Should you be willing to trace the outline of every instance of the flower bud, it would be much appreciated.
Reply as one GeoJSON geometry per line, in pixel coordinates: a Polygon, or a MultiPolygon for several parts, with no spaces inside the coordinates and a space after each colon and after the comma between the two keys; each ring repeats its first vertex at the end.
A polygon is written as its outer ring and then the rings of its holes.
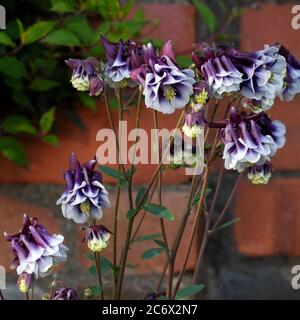
{"type": "Polygon", "coordinates": [[[25,272],[21,274],[20,274],[18,278],[18,286],[19,290],[23,293],[27,293],[32,286],[32,285],[34,278],[32,274],[29,274],[25,272]]]}
{"type": "Polygon", "coordinates": [[[248,171],[248,179],[254,184],[266,184],[268,183],[270,178],[271,178],[272,172],[272,167],[271,163],[268,162],[262,165],[255,165],[249,168],[248,171]]]}
{"type": "Polygon", "coordinates": [[[202,133],[204,129],[203,127],[205,123],[204,117],[204,113],[202,112],[187,112],[185,115],[185,123],[182,129],[186,136],[194,138],[202,133]]]}
{"type": "Polygon", "coordinates": [[[94,252],[99,252],[106,248],[107,247],[111,232],[103,226],[101,225],[94,225],[96,226],[88,227],[86,230],[86,234],[85,239],[90,250],[94,252]]]}

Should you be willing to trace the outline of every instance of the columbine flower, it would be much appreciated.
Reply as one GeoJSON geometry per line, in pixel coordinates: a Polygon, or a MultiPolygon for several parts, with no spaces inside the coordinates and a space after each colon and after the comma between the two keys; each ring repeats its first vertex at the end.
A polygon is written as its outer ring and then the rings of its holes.
{"type": "Polygon", "coordinates": [[[267,111],[268,110],[273,106],[275,98],[271,99],[265,98],[260,99],[262,100],[248,99],[244,98],[242,102],[243,107],[255,113],[259,113],[263,111],[267,111]]]}
{"type": "Polygon", "coordinates": [[[174,113],[176,109],[181,109],[187,105],[193,92],[193,84],[195,83],[193,70],[185,69],[181,70],[174,61],[174,55],[171,42],[169,40],[164,46],[162,50],[162,56],[157,56],[149,47],[150,56],[145,57],[146,64],[132,71],[131,78],[141,84],[144,89],[143,93],[145,97],[145,103],[148,108],[152,108],[163,113],[168,114],[174,113]]]}
{"type": "Polygon", "coordinates": [[[11,268],[16,268],[17,274],[19,275],[26,273],[30,275],[34,274],[36,278],[50,275],[52,267],[61,262],[65,261],[67,257],[66,253],[68,249],[63,243],[64,237],[61,235],[51,235],[42,224],[39,224],[37,218],[30,218],[25,213],[24,218],[23,229],[19,233],[12,235],[4,234],[6,240],[12,242],[12,251],[15,257],[11,268]]]}
{"type": "Polygon", "coordinates": [[[234,92],[238,92],[241,84],[243,80],[243,74],[235,67],[230,58],[226,53],[227,52],[220,47],[212,48],[214,47],[209,47],[206,43],[198,44],[196,51],[192,53],[193,60],[196,66],[200,73],[205,79],[207,81],[210,88],[213,96],[217,98],[221,98],[223,94],[229,94],[234,92]]]}
{"type": "Polygon", "coordinates": [[[91,160],[81,165],[73,152],[70,157],[70,165],[69,169],[65,171],[64,176],[66,183],[66,187],[64,192],[61,197],[57,200],[57,204],[62,206],[62,213],[65,218],[70,219],[77,223],[86,223],[90,219],[100,219],[102,216],[102,208],[106,208],[110,207],[110,202],[108,198],[108,193],[102,183],[102,175],[100,171],[94,170],[96,164],[96,160],[91,160]]]}
{"type": "Polygon", "coordinates": [[[195,83],[193,87],[194,91],[194,94],[192,98],[191,105],[193,111],[197,112],[203,109],[210,97],[209,87],[207,82],[205,81],[199,81],[195,83]]]}
{"type": "Polygon", "coordinates": [[[61,287],[55,292],[51,300],[79,300],[78,294],[77,293],[75,289],[71,288],[61,287]]]}
{"type": "Polygon", "coordinates": [[[205,121],[203,112],[186,112],[185,117],[185,123],[182,129],[186,136],[191,137],[195,137],[199,135],[204,131],[204,127],[205,121]]]}
{"type": "Polygon", "coordinates": [[[257,165],[251,166],[248,170],[248,179],[254,184],[266,184],[268,183],[270,178],[271,178],[272,172],[272,166],[270,162],[266,162],[265,164],[261,165],[257,165]]]}
{"type": "Polygon", "coordinates": [[[29,274],[25,272],[21,274],[20,274],[18,278],[18,286],[19,290],[23,293],[27,293],[32,286],[33,280],[34,282],[34,278],[33,274],[29,274]]]}
{"type": "Polygon", "coordinates": [[[293,56],[285,47],[281,45],[278,53],[285,57],[287,64],[287,70],[286,75],[284,79],[284,87],[282,92],[281,95],[282,100],[289,101],[293,100],[294,96],[299,93],[300,93],[300,61],[293,56]]]}
{"type": "Polygon", "coordinates": [[[119,86],[124,87],[131,84],[130,78],[130,74],[132,69],[131,62],[131,56],[132,52],[136,46],[136,43],[131,40],[124,42],[121,40],[117,43],[111,42],[103,36],[101,36],[101,41],[104,47],[105,52],[108,62],[105,68],[105,74],[108,80],[108,83],[113,87],[117,87],[119,86]]]}
{"type": "Polygon", "coordinates": [[[101,225],[95,225],[86,228],[86,232],[85,239],[90,250],[94,252],[99,252],[106,248],[108,245],[108,240],[109,242],[111,232],[103,226],[101,225]]]}
{"type": "MultiPolygon", "coordinates": [[[[274,100],[277,95],[279,95],[282,90],[283,84],[283,78],[285,73],[286,67],[286,62],[284,57],[278,53],[279,49],[275,46],[265,46],[264,50],[257,51],[256,53],[249,53],[249,60],[253,57],[254,59],[252,68],[248,68],[245,72],[246,76],[245,80],[242,85],[242,93],[246,98],[250,99],[254,99],[259,101],[266,98],[269,103],[274,100]]],[[[236,55],[232,49],[232,55],[235,56],[236,60],[234,63],[238,63],[239,57],[237,53],[236,55]]]]}
{"type": "Polygon", "coordinates": [[[103,91],[104,85],[101,73],[101,63],[95,58],[91,57],[84,60],[76,59],[69,59],[65,61],[66,63],[73,71],[71,82],[74,88],[75,88],[79,91],[89,91],[89,96],[99,96],[103,91]]]}
{"type": "Polygon", "coordinates": [[[273,121],[264,113],[256,114],[248,116],[238,114],[236,109],[232,108],[230,119],[229,121],[221,131],[221,138],[225,147],[224,146],[223,158],[225,161],[225,169],[233,169],[242,172],[246,167],[250,167],[254,164],[261,165],[268,161],[270,157],[275,155],[277,149],[282,148],[285,142],[285,127],[283,123],[279,121],[273,121]]]}

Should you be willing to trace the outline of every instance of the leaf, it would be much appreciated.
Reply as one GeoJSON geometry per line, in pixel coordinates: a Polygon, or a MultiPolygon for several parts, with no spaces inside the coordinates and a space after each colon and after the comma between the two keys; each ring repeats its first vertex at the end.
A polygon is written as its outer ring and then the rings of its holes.
{"type": "Polygon", "coordinates": [[[240,220],[242,219],[240,218],[235,218],[233,219],[228,221],[218,226],[215,230],[216,231],[223,229],[239,221],[240,220]]]}
{"type": "Polygon", "coordinates": [[[58,22],[52,21],[40,21],[29,27],[23,34],[23,43],[25,44],[29,44],[34,42],[40,39],[48,34],[54,27],[57,23],[58,22]]]}
{"type": "Polygon", "coordinates": [[[70,108],[66,108],[64,111],[65,114],[68,119],[73,122],[76,126],[82,130],[85,130],[86,128],[85,124],[84,123],[81,118],[75,110],[70,108]]]}
{"type": "Polygon", "coordinates": [[[59,85],[59,83],[55,81],[46,79],[36,79],[31,83],[30,88],[31,89],[35,91],[47,91],[59,85]]]}
{"type": "Polygon", "coordinates": [[[12,40],[7,34],[2,31],[0,33],[0,44],[6,45],[7,46],[14,47],[16,46],[14,42],[12,40]]]}
{"type": "Polygon", "coordinates": [[[100,261],[101,271],[104,273],[110,270],[111,268],[112,270],[113,265],[111,261],[103,256],[100,256],[100,261]]]}
{"type": "Polygon", "coordinates": [[[160,247],[161,248],[156,248],[150,249],[144,252],[142,256],[142,259],[147,260],[152,259],[159,255],[164,251],[165,251],[165,249],[160,247]]]}
{"type": "Polygon", "coordinates": [[[149,212],[153,214],[162,218],[164,218],[171,221],[174,221],[174,217],[172,213],[166,208],[165,207],[150,203],[143,205],[143,209],[144,209],[149,212]]]}
{"type": "Polygon", "coordinates": [[[26,166],[27,164],[27,157],[25,152],[23,148],[14,138],[10,137],[0,137],[0,150],[3,155],[10,160],[21,166],[26,166]]]}
{"type": "Polygon", "coordinates": [[[86,19],[74,20],[73,18],[73,21],[71,20],[65,25],[67,29],[71,31],[73,33],[85,44],[90,44],[92,37],[93,31],[86,19]]]}
{"type": "Polygon", "coordinates": [[[95,265],[92,265],[92,266],[88,268],[89,273],[92,275],[96,275],[97,274],[97,270],[95,265]]]}
{"type": "Polygon", "coordinates": [[[70,31],[69,30],[61,29],[62,30],[57,30],[52,32],[42,41],[51,45],[71,46],[79,46],[81,45],[80,41],[76,35],[70,31]]]}
{"type": "Polygon", "coordinates": [[[136,202],[136,207],[138,207],[142,205],[146,202],[147,202],[148,198],[148,194],[144,197],[145,191],[146,191],[146,187],[143,186],[139,188],[137,192],[136,197],[135,204],[136,202]],[[143,197],[144,199],[143,202],[141,203],[143,197]]]}
{"type": "MultiPolygon", "coordinates": [[[[201,195],[201,190],[197,196],[196,195],[193,201],[193,205],[198,205],[201,195]]],[[[205,195],[204,193],[205,199],[212,191],[212,189],[208,188],[205,189],[205,195]]]]}
{"type": "Polygon", "coordinates": [[[139,211],[139,209],[130,209],[127,213],[127,218],[130,219],[134,217],[139,211]]]}
{"type": "Polygon", "coordinates": [[[5,118],[2,124],[3,130],[8,133],[14,134],[21,133],[36,134],[36,129],[31,125],[30,120],[24,117],[20,116],[11,116],[6,118],[5,118]]]}
{"type": "Polygon", "coordinates": [[[102,292],[102,288],[98,285],[93,285],[95,286],[91,286],[90,288],[92,291],[93,296],[95,297],[100,296],[102,292]]]}
{"type": "Polygon", "coordinates": [[[205,23],[208,27],[211,32],[213,32],[216,30],[217,24],[217,20],[215,15],[208,5],[199,0],[192,0],[192,2],[193,4],[201,15],[205,23]]]}
{"type": "Polygon", "coordinates": [[[162,237],[161,236],[161,234],[147,234],[149,235],[144,235],[134,239],[132,242],[139,242],[143,241],[152,240],[158,238],[162,237]]]}
{"type": "Polygon", "coordinates": [[[125,180],[126,182],[126,180],[121,172],[117,170],[107,166],[101,165],[100,164],[99,168],[102,172],[111,177],[116,178],[124,182],[125,180]]]}
{"type": "Polygon", "coordinates": [[[92,252],[88,252],[83,255],[89,260],[92,261],[94,261],[94,254],[92,252]]]}
{"type": "Polygon", "coordinates": [[[6,75],[17,79],[24,78],[26,75],[26,70],[23,64],[15,57],[4,57],[0,58],[0,72],[6,75]]]}
{"type": "Polygon", "coordinates": [[[87,93],[80,93],[79,96],[79,98],[84,105],[85,106],[94,111],[96,110],[96,103],[95,99],[94,99],[86,94],[87,93]]]}
{"type": "Polygon", "coordinates": [[[43,114],[40,120],[40,127],[42,131],[44,134],[48,132],[52,127],[55,117],[55,107],[52,108],[43,114]]]}
{"type": "Polygon", "coordinates": [[[193,63],[193,61],[188,57],[181,55],[180,55],[176,57],[176,60],[179,65],[183,68],[189,68],[193,63]]]}
{"type": "Polygon", "coordinates": [[[162,248],[166,250],[167,250],[167,248],[165,244],[162,240],[154,239],[153,241],[157,244],[162,248]]]}
{"type": "Polygon", "coordinates": [[[57,136],[53,134],[49,134],[42,137],[42,139],[43,142],[50,144],[54,146],[58,146],[59,145],[59,141],[57,136]]]}
{"type": "Polygon", "coordinates": [[[202,284],[198,284],[200,285],[192,285],[182,289],[178,290],[177,295],[176,293],[175,299],[177,300],[192,296],[198,293],[202,290],[203,290],[205,286],[202,284]]]}
{"type": "Polygon", "coordinates": [[[52,6],[50,10],[56,12],[61,13],[74,12],[75,10],[75,2],[72,0],[51,0],[52,6]]]}

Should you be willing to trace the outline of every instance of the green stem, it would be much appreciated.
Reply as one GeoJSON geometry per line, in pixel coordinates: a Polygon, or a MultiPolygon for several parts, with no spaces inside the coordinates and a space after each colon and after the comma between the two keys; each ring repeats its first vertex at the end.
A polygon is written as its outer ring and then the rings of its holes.
{"type": "Polygon", "coordinates": [[[97,273],[98,282],[101,289],[101,300],[104,300],[104,289],[102,279],[101,267],[100,262],[100,256],[99,252],[94,252],[94,257],[97,273]]]}

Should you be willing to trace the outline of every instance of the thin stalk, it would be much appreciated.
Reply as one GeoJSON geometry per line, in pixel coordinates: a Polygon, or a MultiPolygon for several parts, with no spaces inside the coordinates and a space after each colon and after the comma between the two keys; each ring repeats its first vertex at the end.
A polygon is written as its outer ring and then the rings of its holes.
{"type": "MultiPolygon", "coordinates": [[[[116,295],[117,299],[120,299],[125,267],[129,248],[132,230],[133,227],[134,217],[130,219],[129,218],[125,240],[124,249],[122,250],[120,268],[119,276],[118,278],[117,293],[116,295]]],[[[143,203],[148,195],[150,190],[154,183],[162,165],[164,159],[167,154],[168,150],[164,153],[160,162],[152,176],[150,180],[142,198],[138,204],[136,208],[140,208],[143,203]]],[[[179,128],[181,126],[187,106],[186,107],[182,112],[177,123],[175,130],[179,128]]],[[[170,144],[172,143],[174,139],[174,135],[172,135],[170,141],[171,139],[170,144]]]]}
{"type": "Polygon", "coordinates": [[[26,292],[25,294],[25,298],[26,300],[30,300],[29,297],[29,292],[26,292]]]}
{"type": "Polygon", "coordinates": [[[202,206],[205,198],[205,190],[207,186],[208,181],[209,167],[206,167],[204,172],[204,176],[202,184],[201,193],[201,194],[198,205],[196,211],[193,225],[187,247],[187,250],[183,260],[183,265],[177,282],[174,290],[172,298],[174,299],[179,288],[186,269],[187,262],[191,251],[194,238],[200,219],[202,206]]]}
{"type": "Polygon", "coordinates": [[[5,300],[4,296],[3,295],[1,288],[0,290],[0,300],[5,300]]]}
{"type": "Polygon", "coordinates": [[[31,292],[31,300],[34,300],[34,283],[32,283],[31,292]]]}
{"type": "Polygon", "coordinates": [[[101,289],[101,300],[104,300],[104,289],[103,285],[101,269],[100,260],[100,256],[99,252],[94,252],[94,257],[97,273],[98,282],[101,289]]]}

